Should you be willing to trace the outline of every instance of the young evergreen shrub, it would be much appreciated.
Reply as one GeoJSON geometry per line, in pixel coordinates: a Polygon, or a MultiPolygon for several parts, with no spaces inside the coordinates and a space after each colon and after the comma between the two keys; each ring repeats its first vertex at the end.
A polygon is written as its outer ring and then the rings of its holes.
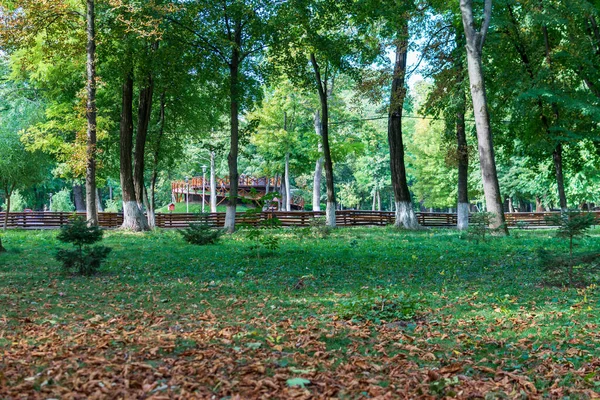
{"type": "Polygon", "coordinates": [[[190,223],[187,229],[183,229],[178,231],[183,237],[185,241],[191,244],[202,245],[215,244],[220,238],[225,231],[217,229],[212,229],[209,225],[201,223],[190,223]]]}
{"type": "Polygon", "coordinates": [[[476,241],[477,244],[480,241],[485,241],[487,236],[492,231],[489,226],[494,214],[489,212],[479,212],[471,214],[469,221],[469,227],[467,232],[468,238],[476,241]]]}
{"type": "Polygon", "coordinates": [[[566,266],[566,270],[568,277],[569,285],[573,286],[575,282],[574,275],[574,268],[577,258],[574,254],[574,242],[575,238],[581,237],[585,236],[588,230],[596,223],[595,216],[593,213],[577,211],[568,211],[545,218],[549,223],[558,227],[556,234],[557,238],[568,240],[569,250],[567,263],[564,262],[564,257],[556,256],[554,262],[549,261],[548,255],[544,256],[540,254],[542,262],[546,265],[547,269],[549,265],[560,266],[561,265],[566,266]]]}
{"type": "Polygon", "coordinates": [[[328,237],[332,231],[331,227],[327,226],[325,217],[318,217],[312,219],[309,224],[310,232],[312,236],[319,239],[323,239],[328,237]]]}
{"type": "Polygon", "coordinates": [[[84,218],[78,217],[73,220],[67,225],[63,226],[57,237],[58,240],[64,243],[71,243],[75,249],[61,249],[57,252],[56,259],[62,263],[65,271],[72,272],[87,276],[92,275],[98,271],[102,262],[108,255],[111,251],[111,248],[99,245],[93,246],[92,245],[102,240],[103,232],[98,226],[88,226],[84,218]]]}

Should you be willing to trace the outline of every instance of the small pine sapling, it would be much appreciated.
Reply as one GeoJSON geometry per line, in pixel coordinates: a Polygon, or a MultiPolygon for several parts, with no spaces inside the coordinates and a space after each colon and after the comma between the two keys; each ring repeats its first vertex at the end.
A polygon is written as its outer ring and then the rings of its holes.
{"type": "Polygon", "coordinates": [[[86,221],[82,217],[77,217],[68,224],[62,227],[60,232],[57,236],[58,240],[64,243],[70,243],[76,248],[72,249],[61,249],[57,252],[56,259],[62,263],[65,270],[68,272],[74,271],[82,275],[89,276],[97,272],[102,262],[108,255],[111,251],[111,248],[99,245],[93,247],[92,245],[102,240],[103,232],[98,226],[88,226],[86,221]]]}
{"type": "Polygon", "coordinates": [[[224,231],[219,229],[212,229],[209,225],[201,223],[190,223],[188,228],[178,231],[183,237],[185,241],[191,244],[202,245],[215,244],[220,238],[223,235],[224,231]]]}
{"type": "Polygon", "coordinates": [[[487,212],[479,212],[471,214],[469,221],[469,227],[467,233],[468,237],[476,241],[478,244],[480,240],[485,242],[487,234],[491,232],[489,226],[493,218],[493,213],[487,212]]]}
{"type": "Polygon", "coordinates": [[[559,214],[546,217],[546,220],[551,224],[558,227],[556,234],[556,238],[568,239],[569,243],[569,252],[568,273],[569,285],[573,287],[574,281],[573,273],[574,265],[574,255],[573,257],[574,242],[575,238],[586,236],[587,231],[597,222],[593,213],[577,211],[567,211],[559,214]]]}
{"type": "Polygon", "coordinates": [[[3,247],[2,242],[2,238],[0,235],[0,253],[5,252],[6,252],[6,249],[3,247]]]}

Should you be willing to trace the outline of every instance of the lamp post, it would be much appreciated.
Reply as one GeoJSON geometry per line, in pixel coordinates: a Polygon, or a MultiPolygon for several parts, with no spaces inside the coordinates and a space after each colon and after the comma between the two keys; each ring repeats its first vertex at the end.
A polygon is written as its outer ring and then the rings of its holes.
{"type": "Polygon", "coordinates": [[[203,176],[202,183],[203,187],[202,188],[202,213],[206,212],[205,211],[205,190],[206,186],[205,182],[205,178],[207,166],[206,165],[202,165],[203,176]]]}
{"type": "Polygon", "coordinates": [[[187,187],[186,192],[186,213],[189,213],[189,179],[186,175],[185,179],[186,187],[187,187]]]}

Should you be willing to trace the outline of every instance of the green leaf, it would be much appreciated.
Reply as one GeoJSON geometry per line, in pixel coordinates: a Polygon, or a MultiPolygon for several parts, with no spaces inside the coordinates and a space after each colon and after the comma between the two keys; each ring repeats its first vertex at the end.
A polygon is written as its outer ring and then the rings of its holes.
{"type": "Polygon", "coordinates": [[[287,385],[290,387],[298,387],[305,388],[305,385],[310,384],[310,380],[303,378],[297,377],[299,378],[291,378],[286,381],[287,385]]]}

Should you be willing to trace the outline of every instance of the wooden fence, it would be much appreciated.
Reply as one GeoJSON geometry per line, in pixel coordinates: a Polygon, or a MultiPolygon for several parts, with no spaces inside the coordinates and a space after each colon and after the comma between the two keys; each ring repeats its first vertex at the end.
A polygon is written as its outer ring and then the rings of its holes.
{"type": "MultiPolygon", "coordinates": [[[[68,223],[68,221],[76,216],[86,217],[84,213],[44,212],[8,213],[8,227],[24,229],[48,229],[57,228],[68,223]]],[[[308,226],[314,218],[326,216],[324,212],[297,211],[299,212],[265,212],[253,214],[245,213],[236,213],[236,224],[256,225],[262,222],[276,218],[280,221],[281,225],[286,227],[295,226],[301,227],[308,226]]],[[[160,228],[185,228],[192,222],[202,222],[215,227],[223,227],[225,220],[225,213],[209,213],[205,214],[181,213],[157,213],[156,218],[156,225],[160,228]]],[[[343,210],[336,212],[336,222],[338,226],[383,226],[394,223],[394,212],[372,211],[343,210]]],[[[556,213],[546,212],[542,213],[505,213],[508,226],[539,227],[549,226],[545,218],[556,213]]],[[[422,226],[431,227],[456,227],[457,219],[456,214],[422,212],[417,214],[418,221],[422,226]]],[[[121,213],[99,213],[99,222],[102,227],[109,228],[117,228],[123,223],[123,217],[121,213]]],[[[0,211],[0,227],[4,222],[5,214],[0,211]]],[[[596,217],[600,225],[600,212],[595,212],[596,217]]]]}

